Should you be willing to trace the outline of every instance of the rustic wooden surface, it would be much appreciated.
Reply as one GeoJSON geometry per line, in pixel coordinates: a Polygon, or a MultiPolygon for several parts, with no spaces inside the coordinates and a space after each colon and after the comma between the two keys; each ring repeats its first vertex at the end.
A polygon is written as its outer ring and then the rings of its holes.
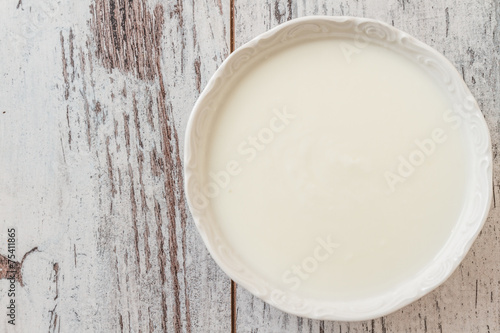
{"type": "MultiPolygon", "coordinates": [[[[192,222],[183,194],[182,153],[186,122],[194,102],[210,76],[231,50],[270,28],[291,18],[316,14],[361,16],[379,19],[410,33],[440,51],[458,68],[481,107],[491,130],[495,161],[497,157],[500,108],[500,1],[353,0],[349,1],[302,0],[275,1],[231,0],[186,1],[138,0],[87,0],[75,1],[45,0],[1,1],[0,7],[0,270],[0,307],[7,306],[5,271],[7,227],[17,227],[18,282],[16,300],[19,306],[14,330],[2,315],[0,331],[27,332],[374,332],[500,332],[500,214],[495,202],[487,222],[466,259],[444,285],[415,303],[391,315],[371,321],[355,323],[324,322],[297,318],[270,307],[233,284],[211,259],[192,222]]],[[[493,183],[499,184],[499,170],[496,162],[493,183]]],[[[494,185],[495,197],[500,198],[499,185],[494,185]]]]}

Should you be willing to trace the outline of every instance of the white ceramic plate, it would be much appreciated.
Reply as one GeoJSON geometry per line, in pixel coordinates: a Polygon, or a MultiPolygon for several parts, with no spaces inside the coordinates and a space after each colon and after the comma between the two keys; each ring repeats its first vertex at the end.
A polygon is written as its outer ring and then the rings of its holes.
{"type": "Polygon", "coordinates": [[[457,71],[445,57],[430,47],[405,33],[378,21],[360,18],[315,16],[296,19],[281,25],[257,37],[231,54],[218,69],[199,98],[190,117],[186,134],[185,157],[185,183],[188,202],[197,227],[208,249],[216,262],[233,280],[266,302],[284,311],[300,316],[316,319],[343,320],[364,320],[379,317],[394,311],[418,299],[431,291],[445,281],[462,261],[487,218],[492,196],[492,162],[490,138],[487,126],[476,102],[457,71]],[[236,250],[226,242],[208,204],[199,201],[203,170],[200,166],[206,157],[207,143],[218,102],[225,92],[230,78],[241,73],[250,64],[258,59],[258,55],[289,44],[316,38],[344,38],[369,41],[397,52],[412,60],[444,87],[456,104],[462,105],[466,114],[463,125],[468,133],[468,140],[473,146],[473,155],[471,178],[472,190],[468,193],[462,212],[449,238],[433,261],[428,264],[420,273],[393,290],[377,297],[345,302],[304,299],[287,290],[281,290],[264,279],[260,273],[251,270],[239,258],[236,250]]]}

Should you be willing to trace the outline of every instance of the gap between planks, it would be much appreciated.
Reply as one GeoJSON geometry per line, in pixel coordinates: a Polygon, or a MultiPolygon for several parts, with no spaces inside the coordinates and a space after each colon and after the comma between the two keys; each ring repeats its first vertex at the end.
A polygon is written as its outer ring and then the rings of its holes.
{"type": "MultiPolygon", "coordinates": [[[[237,287],[235,282],[232,279],[231,282],[231,333],[236,333],[237,320],[236,297],[236,293],[237,287]]],[[[235,46],[235,11],[234,0],[230,0],[230,53],[234,52],[235,46]]]]}

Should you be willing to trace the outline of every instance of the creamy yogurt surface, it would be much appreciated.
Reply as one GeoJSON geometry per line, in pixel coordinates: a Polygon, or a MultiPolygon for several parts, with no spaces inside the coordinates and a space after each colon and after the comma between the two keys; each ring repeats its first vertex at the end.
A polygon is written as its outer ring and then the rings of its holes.
{"type": "Polygon", "coordinates": [[[346,301],[375,296],[396,288],[419,272],[438,254],[450,235],[461,212],[468,186],[470,151],[464,131],[443,88],[417,64],[391,50],[373,44],[357,49],[352,40],[324,39],[298,43],[268,55],[241,72],[219,103],[216,116],[211,124],[204,167],[203,191],[215,221],[238,258],[274,286],[309,298],[346,301]]]}

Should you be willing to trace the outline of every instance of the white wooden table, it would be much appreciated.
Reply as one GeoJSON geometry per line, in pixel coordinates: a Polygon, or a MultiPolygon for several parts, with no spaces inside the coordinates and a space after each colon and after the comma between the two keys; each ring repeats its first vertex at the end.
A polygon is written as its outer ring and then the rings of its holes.
{"type": "Polygon", "coordinates": [[[495,162],[494,193],[500,199],[498,153],[500,114],[500,0],[431,1],[427,0],[292,0],[284,1],[260,0],[74,0],[0,0],[0,278],[0,332],[20,332],[378,332],[500,332],[500,214],[495,202],[484,228],[464,262],[444,285],[420,300],[389,316],[367,322],[349,323],[315,321],[291,316],[267,305],[230,281],[211,259],[194,226],[184,198],[182,167],[185,125],[194,102],[212,74],[233,49],[278,24],[296,17],[316,14],[361,16],[379,19],[409,33],[439,50],[458,68],[479,103],[491,130],[495,162]],[[9,304],[7,228],[16,228],[16,326],[8,325],[5,307],[9,304]]]}

